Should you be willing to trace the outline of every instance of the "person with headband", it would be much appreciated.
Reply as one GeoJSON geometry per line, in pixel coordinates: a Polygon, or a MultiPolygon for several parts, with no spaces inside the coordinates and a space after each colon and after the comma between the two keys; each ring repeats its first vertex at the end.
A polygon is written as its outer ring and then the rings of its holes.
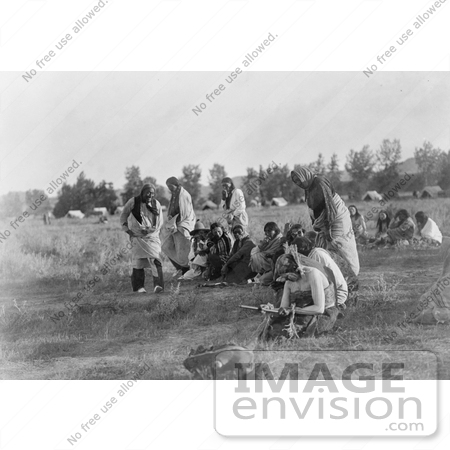
{"type": "Polygon", "coordinates": [[[246,228],[249,222],[246,210],[246,205],[244,195],[241,189],[235,188],[232,178],[226,177],[222,179],[222,199],[220,207],[224,210],[223,216],[231,230],[235,225],[239,224],[246,228]]]}
{"type": "Polygon", "coordinates": [[[133,265],[131,279],[132,288],[134,292],[145,293],[145,273],[144,269],[150,267],[152,272],[154,285],[154,292],[157,293],[164,291],[164,280],[161,259],[161,243],[159,235],[163,222],[162,212],[160,203],[156,200],[155,195],[156,190],[154,185],[150,184],[144,184],[139,195],[130,199],[125,205],[120,216],[120,221],[122,228],[130,237],[133,260],[133,265]]]}
{"type": "Polygon", "coordinates": [[[168,222],[166,226],[166,232],[169,233],[166,237],[163,243],[162,248],[163,253],[167,256],[175,268],[175,272],[172,278],[177,278],[183,275],[189,270],[190,239],[191,237],[190,233],[194,228],[196,221],[191,195],[184,189],[179,181],[176,177],[171,177],[166,180],[166,184],[171,194],[167,215],[168,222]]]}

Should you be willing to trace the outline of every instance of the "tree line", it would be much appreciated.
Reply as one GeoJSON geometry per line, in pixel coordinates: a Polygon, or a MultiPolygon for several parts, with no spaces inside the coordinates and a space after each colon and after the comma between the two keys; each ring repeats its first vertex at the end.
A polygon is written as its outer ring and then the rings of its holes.
{"type": "MultiPolygon", "coordinates": [[[[368,144],[358,151],[351,149],[347,155],[344,165],[350,177],[350,181],[343,181],[338,157],[335,152],[327,163],[320,152],[315,161],[306,165],[315,173],[326,176],[331,180],[337,191],[358,200],[366,190],[375,190],[380,193],[387,192],[399,179],[404,173],[399,173],[402,151],[400,139],[384,139],[377,150],[372,150],[368,144]]],[[[69,210],[79,210],[88,215],[97,207],[106,207],[112,215],[120,204],[124,204],[132,197],[138,195],[143,184],[152,183],[156,188],[156,196],[163,206],[169,204],[168,192],[165,186],[158,184],[156,178],[149,176],[142,177],[139,166],[132,166],[125,169],[125,184],[119,198],[112,183],[104,180],[97,184],[85,176],[84,172],[80,173],[74,185],[64,184],[58,194],[58,199],[52,213],[58,218],[65,216],[69,210]]],[[[269,204],[274,197],[282,197],[290,203],[298,203],[304,197],[304,192],[291,182],[290,175],[291,170],[287,164],[282,166],[272,163],[266,168],[261,165],[257,168],[248,167],[240,184],[248,203],[269,204]]],[[[433,146],[431,142],[425,141],[420,147],[415,147],[414,158],[419,171],[407,187],[408,191],[421,190],[425,186],[438,185],[445,190],[450,189],[450,150],[446,152],[433,146]]],[[[228,175],[223,165],[215,163],[208,173],[209,192],[206,197],[202,195],[202,186],[200,182],[202,174],[200,166],[194,164],[183,166],[178,178],[183,186],[191,195],[194,207],[201,208],[208,199],[218,205],[221,199],[221,180],[228,175]]],[[[9,193],[2,198],[0,209],[5,217],[20,215],[23,206],[18,193],[9,193]]],[[[26,192],[24,202],[29,203],[45,191],[33,189],[26,192]]],[[[52,210],[48,199],[34,214],[40,214],[52,210]]],[[[301,164],[295,164],[292,169],[297,170],[301,164]]]]}

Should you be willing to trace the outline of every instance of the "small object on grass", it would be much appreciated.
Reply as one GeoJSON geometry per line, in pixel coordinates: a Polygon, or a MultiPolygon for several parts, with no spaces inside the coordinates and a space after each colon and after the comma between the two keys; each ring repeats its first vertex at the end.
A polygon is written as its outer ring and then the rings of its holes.
{"type": "Polygon", "coordinates": [[[138,289],[139,290],[135,292],[139,293],[146,293],[146,292],[145,288],[142,287],[138,289]]]}
{"type": "Polygon", "coordinates": [[[217,283],[209,283],[199,284],[198,287],[208,287],[212,288],[219,287],[226,287],[230,285],[226,282],[219,282],[217,283]]]}
{"type": "Polygon", "coordinates": [[[444,307],[437,307],[433,309],[433,315],[436,320],[438,324],[446,324],[450,323],[450,308],[444,307]]]}
{"type": "Polygon", "coordinates": [[[253,351],[247,348],[231,343],[215,346],[206,347],[199,345],[196,350],[191,349],[189,355],[183,362],[184,367],[191,373],[193,378],[206,380],[217,379],[237,379],[240,371],[244,371],[247,375],[253,368],[254,360],[253,351]]]}
{"type": "Polygon", "coordinates": [[[258,311],[260,311],[264,313],[274,313],[278,314],[279,312],[279,310],[272,307],[273,306],[269,304],[267,305],[253,306],[243,305],[239,305],[240,308],[253,310],[258,311]]]}

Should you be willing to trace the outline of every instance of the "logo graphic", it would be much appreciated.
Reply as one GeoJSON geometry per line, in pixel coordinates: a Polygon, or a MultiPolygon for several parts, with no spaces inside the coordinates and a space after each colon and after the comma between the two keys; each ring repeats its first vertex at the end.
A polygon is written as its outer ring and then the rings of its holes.
{"type": "Polygon", "coordinates": [[[247,350],[242,360],[232,352],[225,351],[216,356],[214,407],[215,430],[223,436],[377,436],[426,436],[435,433],[437,425],[437,360],[434,353],[426,351],[268,351],[254,350],[250,359],[247,350]]]}

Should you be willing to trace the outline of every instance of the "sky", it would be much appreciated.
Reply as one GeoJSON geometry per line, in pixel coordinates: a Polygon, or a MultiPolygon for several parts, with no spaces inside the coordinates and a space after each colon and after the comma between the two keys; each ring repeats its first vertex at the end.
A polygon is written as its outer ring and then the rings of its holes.
{"type": "Polygon", "coordinates": [[[162,185],[169,176],[180,176],[183,165],[199,164],[202,170],[202,184],[208,184],[208,170],[216,163],[224,165],[229,177],[245,175],[248,167],[266,166],[273,161],[278,164],[306,164],[315,160],[321,152],[327,161],[336,152],[343,170],[349,149],[359,150],[366,144],[376,151],[384,138],[401,140],[403,160],[413,156],[415,149],[426,139],[447,152],[450,148],[450,80],[446,72],[378,72],[369,78],[359,72],[243,72],[230,84],[225,81],[230,72],[42,72],[28,84],[17,72],[0,72],[0,194],[31,189],[45,189],[75,161],[80,164],[66,179],[72,185],[80,171],[95,181],[113,182],[116,189],[123,187],[126,166],[139,165],[142,177],[153,176],[162,185]],[[211,102],[205,98],[221,85],[225,87],[211,102]],[[196,107],[203,111],[197,115],[192,111],[196,107]]]}

